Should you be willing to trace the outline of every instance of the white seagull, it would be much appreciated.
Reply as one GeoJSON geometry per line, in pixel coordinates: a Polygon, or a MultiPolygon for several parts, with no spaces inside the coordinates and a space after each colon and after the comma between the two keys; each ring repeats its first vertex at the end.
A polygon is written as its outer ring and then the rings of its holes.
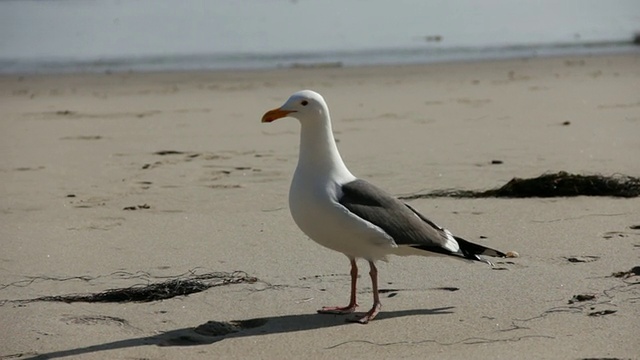
{"type": "Polygon", "coordinates": [[[321,95],[308,89],[294,93],[280,108],[266,112],[262,118],[262,123],[269,123],[279,118],[290,117],[298,119],[301,124],[300,148],[298,162],[290,188],[289,197],[290,212],[296,224],[309,237],[321,245],[344,254],[348,257],[351,265],[351,293],[349,305],[342,307],[324,307],[317,312],[325,314],[352,314],[358,306],[356,299],[356,286],[358,271],[356,259],[363,258],[369,262],[373,293],[373,307],[359,319],[349,320],[365,324],[374,319],[381,309],[379,296],[375,260],[387,261],[387,255],[420,255],[424,256],[447,255],[460,259],[467,259],[491,263],[478,255],[505,257],[504,253],[465,240],[438,226],[411,207],[370,183],[354,176],[346,167],[340,155],[334,139],[328,106],[321,95]]]}

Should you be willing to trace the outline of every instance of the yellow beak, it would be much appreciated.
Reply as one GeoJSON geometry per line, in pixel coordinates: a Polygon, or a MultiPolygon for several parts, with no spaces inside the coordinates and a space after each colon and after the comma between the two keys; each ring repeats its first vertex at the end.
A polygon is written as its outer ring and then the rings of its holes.
{"type": "Polygon", "coordinates": [[[296,111],[287,110],[283,110],[279,108],[278,109],[274,109],[267,112],[263,115],[261,122],[264,123],[269,123],[273,121],[281,118],[286,117],[291,113],[295,112],[296,111]]]}

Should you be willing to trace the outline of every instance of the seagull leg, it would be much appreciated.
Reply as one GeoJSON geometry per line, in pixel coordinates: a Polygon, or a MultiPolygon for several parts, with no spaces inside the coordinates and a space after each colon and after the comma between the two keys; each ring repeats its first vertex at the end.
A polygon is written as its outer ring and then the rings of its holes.
{"type": "Polygon", "coordinates": [[[367,323],[375,318],[379,312],[381,308],[381,303],[379,297],[378,282],[377,275],[378,275],[376,266],[373,261],[369,261],[370,269],[370,274],[372,283],[373,293],[373,305],[371,309],[361,318],[357,319],[349,320],[349,322],[355,322],[363,324],[367,324],[367,323]]]}
{"type": "Polygon", "coordinates": [[[351,265],[351,273],[350,271],[351,279],[351,294],[350,301],[348,305],[344,307],[324,307],[317,312],[323,314],[346,314],[353,313],[358,306],[356,299],[356,287],[358,272],[358,270],[355,258],[349,257],[351,265]]]}

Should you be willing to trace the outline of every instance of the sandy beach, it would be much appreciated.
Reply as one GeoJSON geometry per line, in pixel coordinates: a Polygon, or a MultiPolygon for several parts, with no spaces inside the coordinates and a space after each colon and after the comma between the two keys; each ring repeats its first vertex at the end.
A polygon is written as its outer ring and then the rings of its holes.
{"type": "MultiPolygon", "coordinates": [[[[636,55],[530,59],[428,65],[345,68],[305,68],[236,72],[209,72],[0,76],[0,213],[0,359],[213,359],[281,358],[372,359],[404,358],[499,359],[637,359],[640,352],[640,277],[627,272],[640,264],[640,199],[599,197],[504,199],[418,199],[409,203],[431,219],[466,239],[520,255],[517,259],[497,259],[495,267],[440,258],[394,258],[379,265],[383,312],[370,325],[346,324],[344,316],[315,314],[322,305],[346,305],[349,292],[349,260],[308,240],[293,223],[288,210],[287,193],[298,155],[299,125],[293,118],[261,125],[262,113],[281,105],[294,90],[313,89],[323,94],[329,105],[340,152],[351,171],[398,196],[439,189],[486,189],[500,186],[514,177],[534,177],[547,172],[640,176],[640,58],[636,55]],[[238,276],[242,280],[185,296],[147,302],[29,301],[44,297],[87,294],[199,275],[238,276]]],[[[371,305],[370,284],[364,261],[358,298],[363,311],[371,305]]]]}

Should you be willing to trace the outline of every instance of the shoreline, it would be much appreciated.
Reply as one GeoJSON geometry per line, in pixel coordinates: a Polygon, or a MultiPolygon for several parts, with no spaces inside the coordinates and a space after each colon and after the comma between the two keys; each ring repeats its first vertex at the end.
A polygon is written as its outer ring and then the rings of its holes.
{"type": "Polygon", "coordinates": [[[156,55],[142,56],[134,58],[113,58],[88,60],[68,59],[35,60],[0,59],[0,75],[90,74],[95,73],[115,74],[130,73],[186,72],[196,71],[201,72],[219,71],[230,72],[306,68],[348,68],[386,66],[416,66],[449,63],[461,63],[566,57],[619,56],[640,54],[640,50],[634,39],[623,41],[604,41],[585,43],[535,44],[523,45],[508,45],[482,48],[464,47],[442,48],[420,48],[365,50],[354,52],[343,51],[319,53],[263,54],[203,54],[166,56],[156,55]]]}
{"type": "Polygon", "coordinates": [[[456,68],[463,70],[474,68],[486,69],[530,64],[533,67],[553,64],[564,63],[569,67],[577,67],[584,66],[584,62],[589,59],[599,62],[608,59],[626,59],[631,61],[640,58],[640,53],[617,53],[613,54],[570,55],[508,58],[504,59],[482,59],[427,63],[358,65],[352,66],[301,66],[274,68],[237,69],[210,69],[142,71],[104,72],[35,73],[0,73],[0,80],[9,81],[16,80],[20,81],[37,78],[46,79],[118,78],[122,79],[129,78],[161,78],[167,80],[181,80],[185,82],[198,80],[201,75],[204,80],[219,80],[223,81],[238,80],[266,79],[283,77],[288,79],[300,77],[314,79],[324,76],[337,77],[344,73],[351,77],[363,77],[378,76],[382,73],[391,72],[395,75],[403,76],[409,73],[416,73],[431,70],[436,74],[456,68]]]}

